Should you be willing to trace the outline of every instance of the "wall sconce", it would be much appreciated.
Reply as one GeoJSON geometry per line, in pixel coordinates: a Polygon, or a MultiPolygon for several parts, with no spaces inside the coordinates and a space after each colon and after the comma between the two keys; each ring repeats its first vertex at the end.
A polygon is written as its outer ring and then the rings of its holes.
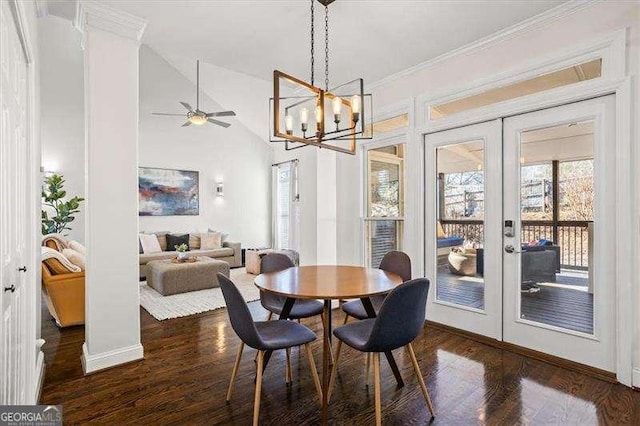
{"type": "Polygon", "coordinates": [[[219,197],[223,197],[224,195],[224,191],[223,184],[224,183],[220,182],[216,184],[216,195],[219,197]]]}
{"type": "Polygon", "coordinates": [[[47,178],[52,176],[57,173],[54,170],[46,169],[45,170],[45,166],[41,166],[40,169],[41,175],[42,173],[43,178],[47,178]]]}

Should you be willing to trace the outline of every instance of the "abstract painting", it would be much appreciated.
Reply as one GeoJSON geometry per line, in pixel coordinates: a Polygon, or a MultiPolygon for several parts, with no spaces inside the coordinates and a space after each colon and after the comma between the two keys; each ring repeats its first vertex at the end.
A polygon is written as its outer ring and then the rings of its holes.
{"type": "Polygon", "coordinates": [[[139,167],[139,216],[146,216],[199,215],[199,173],[195,171],[190,171],[166,169],[139,167]]]}

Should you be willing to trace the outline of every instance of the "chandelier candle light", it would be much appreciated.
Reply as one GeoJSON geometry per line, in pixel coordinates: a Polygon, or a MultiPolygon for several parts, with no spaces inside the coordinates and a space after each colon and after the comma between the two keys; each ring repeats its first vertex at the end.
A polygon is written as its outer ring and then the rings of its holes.
{"type": "Polygon", "coordinates": [[[371,122],[365,127],[365,103],[371,108],[372,98],[370,94],[365,94],[363,80],[359,78],[329,90],[329,46],[328,7],[334,0],[311,0],[311,78],[309,83],[278,70],[274,70],[274,88],[273,97],[270,101],[270,109],[272,128],[271,142],[284,142],[286,151],[310,145],[355,155],[357,139],[372,139],[372,132],[365,135],[365,128],[371,129],[371,122]],[[314,76],[315,72],[314,37],[314,5],[316,1],[322,4],[325,10],[325,89],[315,86],[314,76]],[[327,121],[333,121],[336,130],[327,130],[327,121]],[[316,123],[309,123],[312,119],[316,123]]]}

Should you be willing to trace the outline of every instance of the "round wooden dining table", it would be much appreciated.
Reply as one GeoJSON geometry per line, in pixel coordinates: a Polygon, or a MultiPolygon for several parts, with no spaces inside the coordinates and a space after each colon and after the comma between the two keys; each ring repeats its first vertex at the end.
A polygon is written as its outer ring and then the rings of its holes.
{"type": "MultiPolygon", "coordinates": [[[[378,269],[353,266],[323,265],[321,266],[306,266],[289,268],[282,271],[261,274],[256,277],[255,284],[261,290],[285,297],[285,302],[279,319],[287,319],[296,299],[320,299],[324,301],[324,317],[326,322],[323,328],[322,408],[322,423],[326,425],[328,408],[327,399],[329,380],[329,362],[331,339],[331,300],[352,299],[360,298],[369,317],[373,318],[376,314],[369,297],[387,293],[402,282],[402,278],[396,274],[378,269]]],[[[385,354],[400,388],[403,382],[392,354],[389,352],[385,354]]],[[[265,357],[265,367],[271,353],[267,353],[265,357]]]]}

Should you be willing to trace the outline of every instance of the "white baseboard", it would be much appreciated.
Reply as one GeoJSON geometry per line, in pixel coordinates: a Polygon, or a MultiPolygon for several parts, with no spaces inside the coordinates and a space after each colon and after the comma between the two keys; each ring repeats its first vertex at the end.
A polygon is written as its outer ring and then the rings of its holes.
{"type": "Polygon", "coordinates": [[[632,374],[632,386],[635,388],[640,388],[640,369],[638,368],[634,368],[632,374]]]}
{"type": "Polygon", "coordinates": [[[86,342],[82,346],[83,352],[82,357],[81,357],[84,373],[87,374],[122,364],[133,361],[139,360],[144,358],[143,346],[139,344],[134,345],[98,354],[89,354],[87,348],[86,342]]]}
{"type": "Polygon", "coordinates": [[[34,404],[39,404],[44,381],[45,372],[44,353],[40,350],[37,355],[35,376],[37,379],[34,390],[35,393],[34,398],[34,404]]]}

